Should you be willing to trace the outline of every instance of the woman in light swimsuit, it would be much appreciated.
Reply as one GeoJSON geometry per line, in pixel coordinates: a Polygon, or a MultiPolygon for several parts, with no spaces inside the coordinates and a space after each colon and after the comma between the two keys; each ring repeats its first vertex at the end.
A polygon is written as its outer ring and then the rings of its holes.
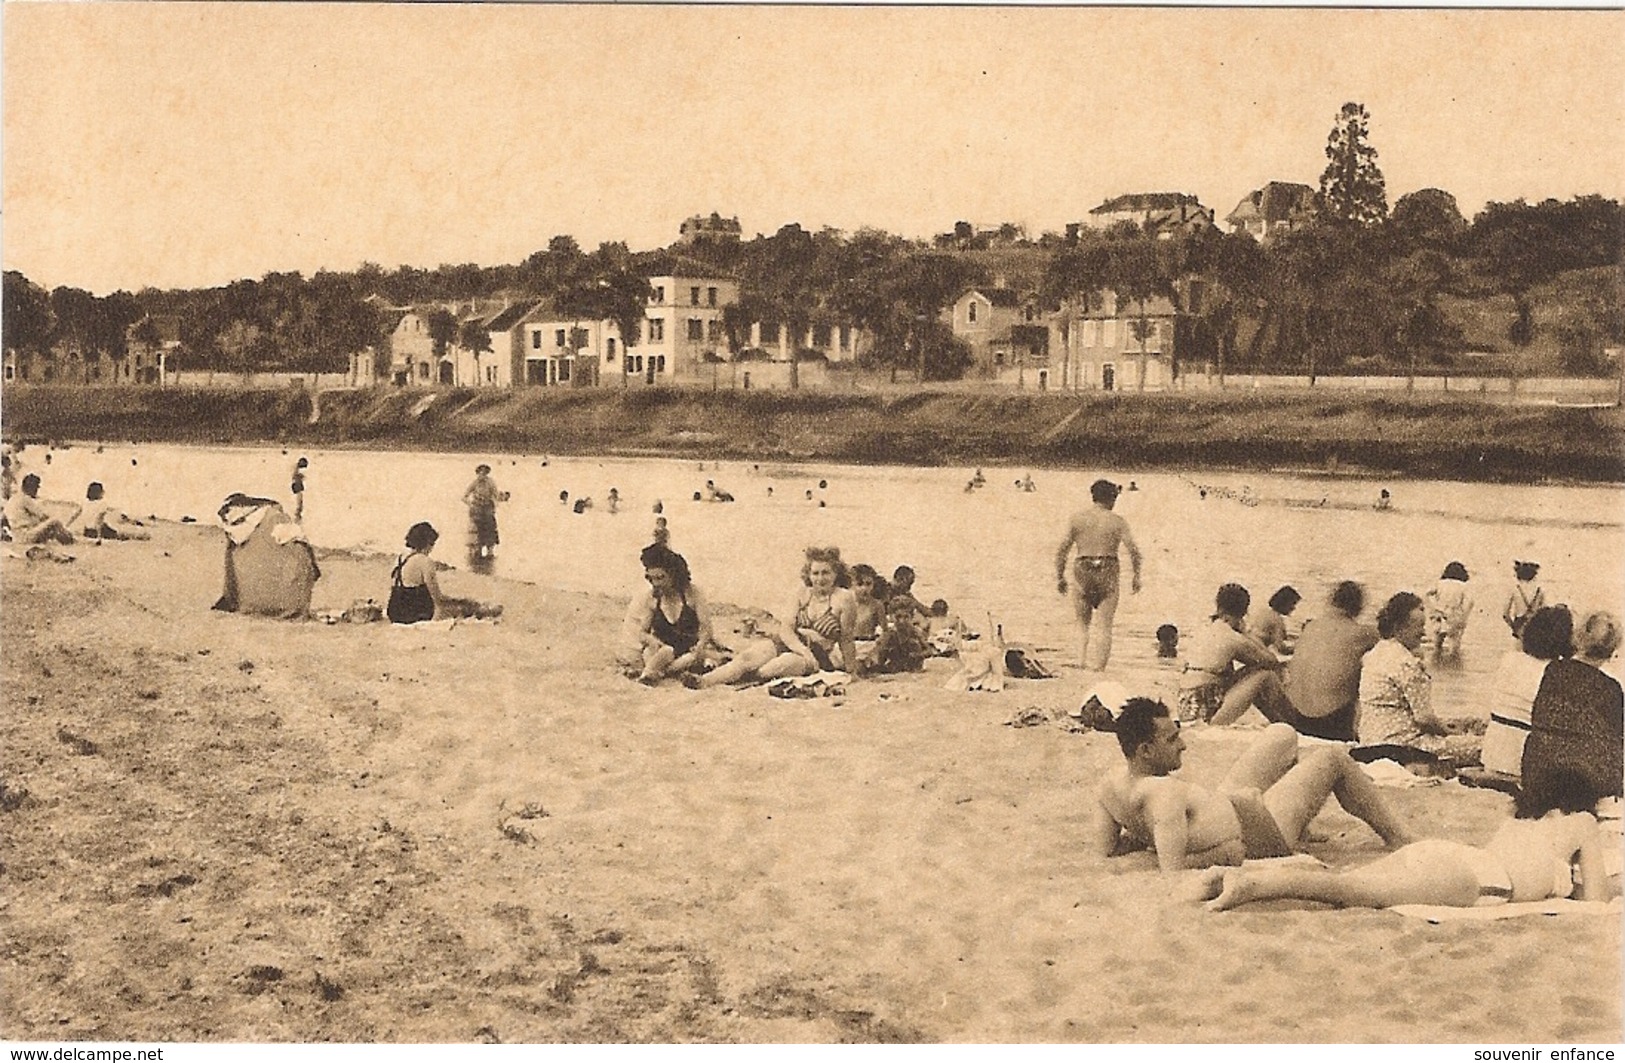
{"type": "Polygon", "coordinates": [[[693,583],[686,559],[664,545],[657,543],[644,548],[640,555],[649,589],[633,599],[628,611],[627,628],[637,636],[643,668],[634,677],[641,683],[653,685],[668,676],[680,676],[703,663],[705,649],[711,640],[710,612],[703,595],[693,583]]]}
{"type": "Polygon", "coordinates": [[[1190,640],[1178,684],[1177,701],[1180,720],[1189,722],[1199,720],[1221,725],[1232,723],[1255,704],[1268,719],[1279,720],[1291,708],[1280,679],[1281,660],[1272,650],[1243,631],[1250,603],[1249,591],[1236,584],[1225,584],[1215,594],[1215,612],[1208,627],[1198,631],[1190,640]]]}
{"type": "Polygon", "coordinates": [[[843,669],[855,673],[858,669],[855,638],[858,622],[857,600],[849,589],[850,580],[848,571],[836,547],[811,547],[806,550],[802,576],[803,587],[799,591],[792,611],[795,634],[813,654],[821,670],[843,669]]]}
{"type": "Polygon", "coordinates": [[[1609,879],[1605,862],[1605,845],[1593,810],[1598,795],[1584,778],[1573,773],[1538,799],[1520,796],[1514,819],[1502,825],[1484,846],[1476,847],[1436,838],[1415,842],[1362,867],[1341,873],[1321,868],[1218,868],[1202,875],[1200,894],[1211,910],[1224,910],[1244,903],[1280,899],[1309,900],[1341,907],[1382,908],[1405,904],[1426,904],[1461,908],[1572,897],[1582,900],[1607,900],[1617,893],[1617,884],[1609,879]]]}

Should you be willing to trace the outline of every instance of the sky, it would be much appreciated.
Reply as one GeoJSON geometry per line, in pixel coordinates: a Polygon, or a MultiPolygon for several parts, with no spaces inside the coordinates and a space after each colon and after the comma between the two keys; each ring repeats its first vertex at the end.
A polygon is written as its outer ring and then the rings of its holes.
{"type": "Polygon", "coordinates": [[[0,258],[38,283],[110,290],[217,285],[271,271],[516,263],[565,232],[589,249],[608,239],[642,249],[671,244],[684,217],[714,211],[739,218],[747,238],[795,221],[810,229],[874,226],[917,238],[948,230],[959,220],[1059,231],[1110,196],[1131,191],[1190,191],[1223,218],[1247,192],[1272,179],[1317,184],[1332,123],[1344,101],[1364,102],[1391,201],[1425,186],[1449,190],[1469,217],[1488,201],[1625,195],[1625,19],[1620,11],[661,6],[145,4],[8,2],[0,10],[4,70],[0,91],[0,258]]]}

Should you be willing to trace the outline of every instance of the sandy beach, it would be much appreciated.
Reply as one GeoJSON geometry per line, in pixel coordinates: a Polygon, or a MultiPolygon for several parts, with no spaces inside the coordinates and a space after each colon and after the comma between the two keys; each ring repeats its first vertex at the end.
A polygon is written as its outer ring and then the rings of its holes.
{"type": "MultiPolygon", "coordinates": [[[[220,588],[223,535],[212,528],[159,524],[150,543],[77,544],[72,564],[0,558],[3,726],[0,1036],[16,1040],[506,1042],[609,1041],[698,1042],[1613,1042],[1622,1039],[1620,922],[1576,916],[1435,925],[1389,913],[1274,903],[1217,915],[1177,896],[1143,855],[1099,862],[1080,846],[1095,780],[1121,758],[1110,735],[1005,724],[1028,706],[1052,716],[1076,705],[1087,684],[1076,670],[993,694],[943,692],[951,667],[857,683],[843,699],[775,701],[762,690],[643,689],[618,675],[608,653],[624,602],[450,571],[445,589],[503,603],[503,621],[423,628],[276,621],[210,611],[220,588]]],[[[1386,792],[1418,833],[1482,843],[1511,811],[1508,797],[1449,785],[1386,792]]],[[[387,595],[387,559],[324,555],[314,605],[320,611],[387,595]]],[[[1332,806],[1313,823],[1311,853],[1339,866],[1372,859],[1382,848],[1368,828],[1332,806]]],[[[1184,775],[1214,782],[1254,732],[1195,729],[1184,775]]]]}

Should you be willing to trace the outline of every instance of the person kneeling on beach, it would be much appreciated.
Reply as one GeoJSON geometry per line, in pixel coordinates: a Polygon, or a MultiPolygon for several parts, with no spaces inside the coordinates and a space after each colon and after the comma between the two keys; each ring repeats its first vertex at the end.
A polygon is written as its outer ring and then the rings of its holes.
{"type": "Polygon", "coordinates": [[[1397,849],[1413,840],[1361,768],[1342,748],[1327,746],[1299,755],[1297,732],[1286,724],[1271,724],[1231,768],[1217,792],[1172,776],[1181,766],[1185,744],[1179,725],[1162,702],[1141,697],[1129,699],[1117,717],[1114,729],[1126,763],[1108,775],[1102,784],[1088,840],[1090,849],[1103,858],[1151,848],[1164,874],[1219,865],[1239,865],[1243,859],[1284,856],[1296,851],[1311,820],[1332,795],[1343,808],[1372,827],[1388,847],[1397,849]]]}
{"type": "Polygon", "coordinates": [[[431,620],[473,618],[480,619],[501,616],[501,605],[487,605],[468,599],[448,597],[441,592],[436,575],[436,563],[429,557],[439,537],[438,532],[428,522],[419,522],[410,528],[404,539],[409,552],[399,558],[392,574],[393,584],[386,611],[389,619],[395,624],[410,624],[431,620]]]}
{"type": "Polygon", "coordinates": [[[1568,898],[1605,901],[1618,893],[1617,884],[1608,877],[1603,837],[1592,811],[1598,795],[1585,779],[1575,773],[1540,800],[1520,792],[1513,820],[1503,824],[1482,848],[1442,839],[1419,840],[1364,866],[1347,871],[1293,867],[1213,869],[1204,875],[1198,895],[1210,910],[1225,910],[1245,903],[1281,899],[1314,901],[1341,907],[1385,908],[1409,903],[1464,908],[1568,898]]]}
{"type": "Polygon", "coordinates": [[[648,589],[633,597],[623,627],[623,640],[629,648],[622,661],[630,667],[627,675],[646,685],[652,685],[669,676],[680,676],[700,666],[712,637],[710,613],[705,597],[693,583],[685,558],[658,542],[645,547],[640,554],[648,589]]]}

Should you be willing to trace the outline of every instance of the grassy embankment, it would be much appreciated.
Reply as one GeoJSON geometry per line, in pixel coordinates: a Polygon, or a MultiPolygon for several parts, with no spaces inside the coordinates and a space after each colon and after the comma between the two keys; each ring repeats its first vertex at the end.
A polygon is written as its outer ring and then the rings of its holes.
{"type": "Polygon", "coordinates": [[[298,390],[260,391],[20,387],[5,390],[4,427],[10,437],[208,443],[292,442],[321,446],[614,454],[667,454],[719,459],[812,458],[840,461],[929,465],[1009,462],[1061,467],[1315,467],[1473,480],[1625,481],[1625,416],[1619,409],[1502,405],[1419,396],[1268,394],[1094,396],[933,392],[893,395],[810,392],[475,390],[426,391],[385,389],[322,393],[314,418],[311,396],[298,390]]]}

